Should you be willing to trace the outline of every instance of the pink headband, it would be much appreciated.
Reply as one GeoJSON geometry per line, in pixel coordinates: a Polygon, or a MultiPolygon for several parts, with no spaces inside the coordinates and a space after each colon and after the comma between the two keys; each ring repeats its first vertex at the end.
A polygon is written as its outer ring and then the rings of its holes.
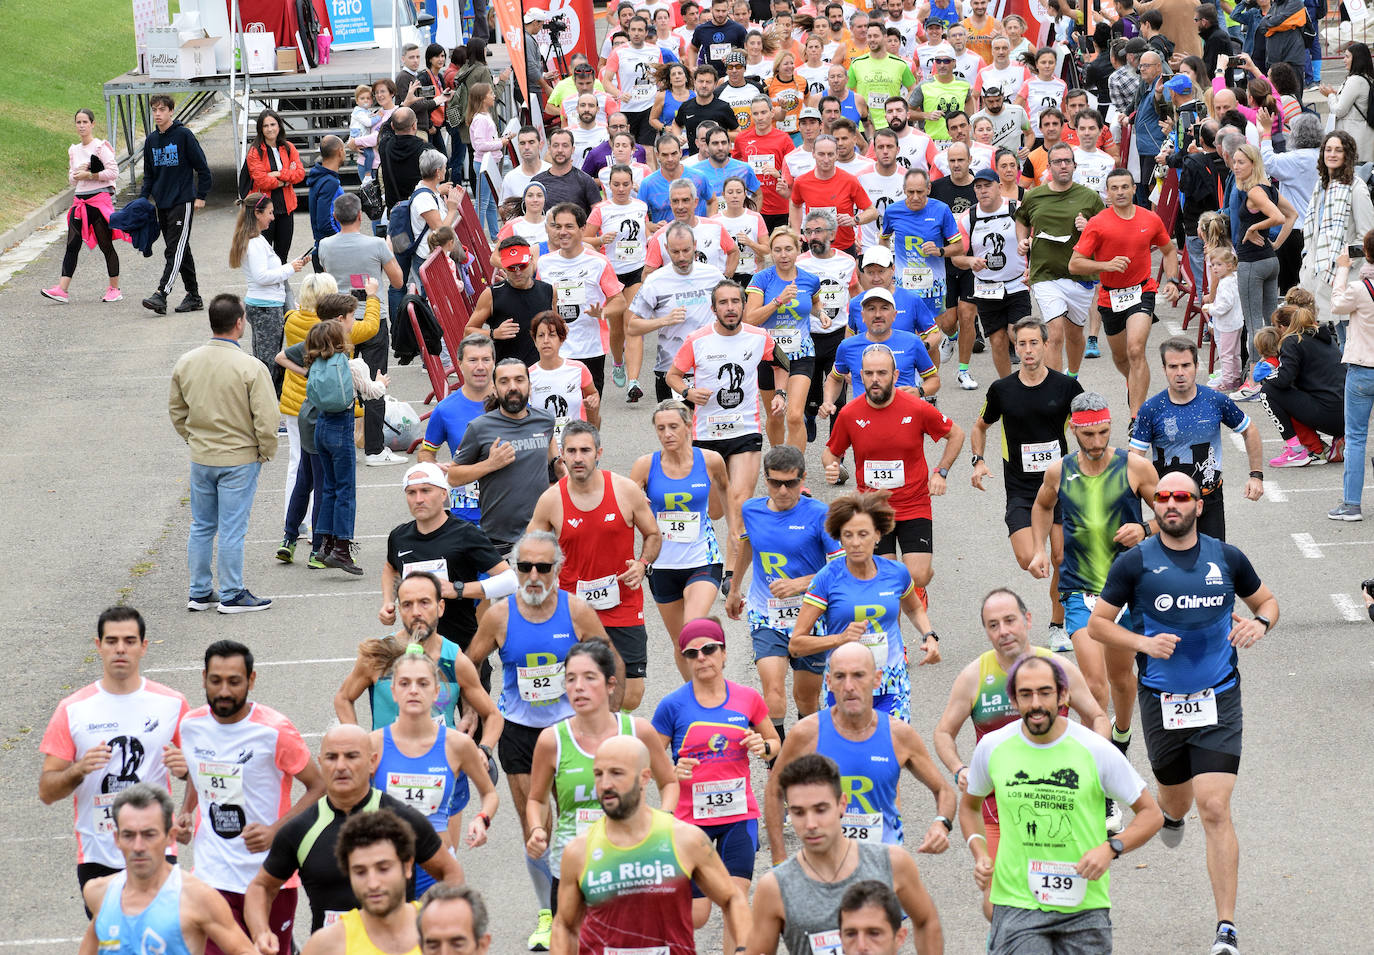
{"type": "Polygon", "coordinates": [[[694,640],[706,638],[718,643],[725,644],[725,639],[722,626],[709,618],[700,618],[687,622],[682,628],[679,638],[679,649],[685,648],[694,640]]]}

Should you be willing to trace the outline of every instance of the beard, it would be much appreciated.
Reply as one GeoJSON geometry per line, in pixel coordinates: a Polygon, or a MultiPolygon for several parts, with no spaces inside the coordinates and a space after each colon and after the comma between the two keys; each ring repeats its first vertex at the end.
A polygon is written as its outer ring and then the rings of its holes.
{"type": "Polygon", "coordinates": [[[386,892],[385,897],[380,903],[369,899],[360,899],[360,907],[376,918],[382,918],[394,912],[405,903],[405,884],[403,883],[398,887],[394,887],[386,892]]]}
{"type": "Polygon", "coordinates": [[[908,124],[907,118],[895,118],[889,121],[888,126],[895,133],[899,135],[904,131],[908,124]]]}
{"type": "Polygon", "coordinates": [[[528,403],[528,395],[523,393],[516,389],[511,389],[500,397],[499,404],[502,410],[508,414],[517,414],[525,410],[528,403]]]}
{"type": "Polygon", "coordinates": [[[867,397],[876,404],[885,404],[892,399],[894,391],[894,386],[890,383],[886,385],[874,384],[865,390],[867,397]]]}
{"type": "Polygon", "coordinates": [[[823,256],[826,250],[826,242],[819,240],[811,240],[808,244],[809,251],[815,256],[823,256]]]}
{"type": "Polygon", "coordinates": [[[539,582],[526,582],[518,591],[521,601],[529,607],[538,607],[546,600],[551,591],[550,586],[539,582]]]}
{"type": "Polygon", "coordinates": [[[1028,732],[1033,736],[1038,736],[1047,735],[1053,728],[1058,715],[1056,711],[1042,708],[1034,708],[1023,714],[1023,722],[1028,732]],[[1032,727],[1030,722],[1033,717],[1047,717],[1048,721],[1043,732],[1044,733],[1036,733],[1032,727]]]}
{"type": "Polygon", "coordinates": [[[207,693],[206,700],[215,716],[226,718],[230,717],[241,711],[246,704],[247,699],[246,695],[242,698],[227,696],[212,697],[207,693]]]}
{"type": "Polygon", "coordinates": [[[604,799],[604,793],[601,800],[603,809],[607,817],[616,821],[623,821],[633,816],[640,806],[642,793],[639,785],[635,785],[623,793],[614,793],[617,798],[612,806],[606,806],[604,799]]]}
{"type": "Polygon", "coordinates": [[[1195,526],[1197,519],[1197,514],[1191,511],[1179,512],[1179,517],[1176,524],[1166,524],[1164,517],[1159,520],[1160,532],[1174,538],[1181,538],[1187,535],[1195,526]]]}
{"type": "Polygon", "coordinates": [[[415,643],[423,643],[434,634],[438,621],[432,622],[423,619],[414,621],[409,630],[411,641],[415,643]]]}

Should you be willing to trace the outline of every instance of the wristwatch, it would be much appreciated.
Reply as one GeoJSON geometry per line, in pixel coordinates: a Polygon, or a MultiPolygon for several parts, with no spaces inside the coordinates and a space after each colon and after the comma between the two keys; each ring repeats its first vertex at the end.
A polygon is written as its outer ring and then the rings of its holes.
{"type": "Polygon", "coordinates": [[[1124,851],[1124,845],[1119,838],[1112,837],[1107,840],[1107,844],[1114,854],[1114,858],[1119,858],[1124,851]]]}
{"type": "Polygon", "coordinates": [[[1272,627],[1272,623],[1269,618],[1261,614],[1255,614],[1253,619],[1259,621],[1264,625],[1266,634],[1269,632],[1272,627]]]}
{"type": "Polygon", "coordinates": [[[971,458],[971,466],[975,466],[980,462],[985,461],[983,455],[977,454],[973,454],[971,458]]]}
{"type": "Polygon", "coordinates": [[[936,473],[943,478],[946,479],[948,478],[949,469],[946,467],[937,467],[936,473]]]}

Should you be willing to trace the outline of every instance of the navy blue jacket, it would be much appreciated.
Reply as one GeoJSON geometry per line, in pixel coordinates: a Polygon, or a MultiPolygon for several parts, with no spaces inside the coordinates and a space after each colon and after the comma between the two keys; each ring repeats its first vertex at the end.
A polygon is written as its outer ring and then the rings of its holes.
{"type": "Polygon", "coordinates": [[[132,245],[146,257],[151,257],[153,245],[160,233],[156,209],[148,199],[139,197],[122,208],[114,211],[110,220],[110,229],[122,231],[128,234],[132,245]]]}
{"type": "Polygon", "coordinates": [[[322,163],[316,163],[308,172],[306,181],[308,188],[308,202],[312,233],[314,240],[317,245],[321,240],[337,233],[339,228],[332,211],[335,200],[344,193],[337,171],[329,169],[322,163]]]}
{"type": "Polygon", "coordinates": [[[212,176],[203,151],[194,134],[180,122],[174,120],[165,133],[153,128],[146,137],[143,150],[144,178],[141,196],[150,199],[158,209],[170,209],[197,199],[204,200],[209,194],[212,184],[212,176]]]}

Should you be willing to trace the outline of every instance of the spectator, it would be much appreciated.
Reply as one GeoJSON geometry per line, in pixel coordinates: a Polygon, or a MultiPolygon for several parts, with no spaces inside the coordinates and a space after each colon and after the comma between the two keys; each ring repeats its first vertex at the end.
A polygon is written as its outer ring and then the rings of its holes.
{"type": "Polygon", "coordinates": [[[524,14],[524,56],[531,123],[542,126],[544,104],[547,100],[551,89],[547,80],[544,64],[541,57],[537,39],[543,28],[543,23],[546,18],[546,10],[531,6],[524,14]]]}
{"type": "MultiPolygon", "coordinates": [[[[374,136],[377,128],[385,118],[374,106],[374,96],[371,86],[360,85],[355,88],[354,100],[355,104],[349,120],[349,143],[366,136],[374,136]]],[[[376,148],[364,147],[359,149],[357,169],[360,181],[365,182],[372,176],[377,164],[376,148]]],[[[312,203],[312,219],[314,209],[312,203]]]]}
{"type": "Polygon", "coordinates": [[[1097,54],[1085,64],[1083,82],[1085,87],[1092,90],[1096,99],[1099,104],[1109,104],[1111,99],[1109,85],[1109,79],[1116,68],[1112,55],[1112,43],[1110,37],[1110,24],[1099,19],[1094,28],[1093,44],[1097,54]]]}
{"type": "Polygon", "coordinates": [[[1263,63],[1270,65],[1281,61],[1290,63],[1297,70],[1305,70],[1307,65],[1307,41],[1304,35],[1308,19],[1308,15],[1304,0],[1273,0],[1256,24],[1254,58],[1263,63]]]}
{"type": "Polygon", "coordinates": [[[113,211],[113,193],[119,170],[112,146],[108,142],[94,138],[94,112],[83,107],[75,113],[75,123],[80,142],[69,147],[69,181],[75,186],[75,196],[67,217],[68,231],[60,279],[57,285],[40,291],[44,297],[63,304],[69,301],[68,292],[81,244],[94,247],[98,244],[105,258],[109,283],[101,301],[108,303],[119,301],[122,297],[119,287],[120,266],[108,220],[113,211]]]}
{"type": "MultiPolygon", "coordinates": [[[[1318,322],[1332,320],[1331,298],[1337,258],[1350,245],[1359,243],[1364,235],[1374,228],[1374,204],[1364,183],[1355,179],[1357,156],[1355,140],[1345,131],[1328,132],[1322,139],[1317,181],[1303,224],[1305,249],[1300,272],[1301,284],[1316,296],[1318,322]]],[[[1345,321],[1338,321],[1338,336],[1343,344],[1345,340],[1345,321]]]]}
{"type": "Polygon", "coordinates": [[[380,167],[380,140],[383,129],[391,130],[389,121],[396,108],[396,90],[394,82],[388,78],[383,78],[373,82],[371,87],[373,100],[376,105],[376,111],[372,118],[371,131],[360,134],[354,130],[350,120],[350,138],[345,144],[346,148],[358,154],[361,160],[366,160],[371,164],[365,175],[359,177],[364,180],[371,177],[380,167]],[[373,153],[369,160],[368,151],[373,153]]]}
{"type": "Polygon", "coordinates": [[[1313,463],[1325,450],[1334,458],[1340,450],[1338,442],[1344,437],[1344,402],[1346,371],[1330,324],[1317,325],[1316,315],[1309,309],[1285,304],[1274,315],[1275,324],[1288,326],[1280,340],[1278,368],[1262,381],[1260,398],[1286,443],[1279,455],[1269,461],[1271,467],[1301,467],[1313,463]],[[1296,418],[1314,430],[1333,436],[1331,448],[1311,450],[1303,445],[1294,426],[1296,418]]]}
{"type": "Polygon", "coordinates": [[[1162,123],[1161,107],[1163,94],[1163,59],[1154,50],[1145,50],[1139,57],[1139,82],[1133,129],[1132,144],[1139,162],[1139,171],[1136,181],[1136,204],[1150,209],[1150,195],[1154,188],[1156,160],[1166,141],[1162,123]]]}
{"type": "Polygon", "coordinates": [[[417,107],[417,115],[428,116],[428,136],[431,146],[447,156],[448,152],[443,135],[446,107],[451,95],[450,87],[444,79],[447,54],[441,43],[430,43],[425,51],[426,72],[422,75],[426,81],[422,87],[427,94],[433,88],[434,95],[426,97],[425,105],[417,107]]]}
{"type": "Polygon", "coordinates": [[[1290,63],[1279,62],[1270,65],[1267,76],[1274,95],[1278,102],[1282,129],[1286,131],[1297,117],[1303,113],[1303,105],[1301,101],[1302,85],[1300,74],[1290,63]]]}
{"type": "Polygon", "coordinates": [[[1325,84],[1319,87],[1320,93],[1326,98],[1330,116],[1334,118],[1333,130],[1345,132],[1354,139],[1356,162],[1374,159],[1374,119],[1367,114],[1371,89],[1374,85],[1374,63],[1368,45],[1362,42],[1354,42],[1345,50],[1344,59],[1347,76],[1339,91],[1325,84]]]}
{"type": "MultiPolygon", "coordinates": [[[[474,181],[469,172],[468,154],[470,148],[469,117],[467,111],[469,96],[472,87],[479,83],[486,83],[494,88],[496,82],[487,62],[486,44],[482,40],[468,39],[466,47],[454,48],[453,55],[454,66],[448,71],[452,100],[459,110],[456,115],[457,125],[449,127],[453,145],[449,170],[449,181],[456,183],[474,181]]],[[[471,165],[474,173],[478,167],[474,161],[471,165]]]]}
{"type": "Polygon", "coordinates": [[[270,196],[274,217],[263,234],[281,262],[287,261],[294,230],[293,214],[297,206],[294,186],[304,180],[306,173],[295,146],[285,138],[284,127],[278,114],[266,108],[258,114],[256,122],[257,135],[247,152],[246,163],[252,190],[270,196]]]}
{"type": "Polygon", "coordinates": [[[165,242],[165,266],[156,290],[140,304],[159,315],[165,315],[168,297],[178,274],[186,289],[186,295],[174,311],[184,313],[204,309],[189,243],[194,210],[203,208],[212,184],[212,176],[199,142],[191,131],[174,118],[175,100],[164,94],[155,94],[148,100],[154,125],[145,138],[143,150],[144,178],[141,196],[150,200],[157,210],[159,230],[165,242]]]}
{"type": "Polygon", "coordinates": [[[421,178],[411,196],[409,225],[414,241],[412,249],[403,253],[398,260],[405,271],[409,260],[409,272],[406,281],[420,284],[419,269],[425,260],[425,240],[428,234],[443,226],[452,226],[458,219],[461,202],[461,193],[450,185],[441,184],[447,165],[446,157],[437,150],[427,150],[421,155],[419,163],[421,178]]]}
{"type": "Polygon", "coordinates": [[[187,545],[190,582],[188,609],[205,611],[215,606],[222,614],[266,610],[272,601],[252,595],[243,582],[244,539],[261,465],[276,455],[278,412],[270,375],[262,363],[242,352],[239,343],[247,326],[243,305],[235,295],[221,293],[211,301],[209,314],[212,341],[181,356],[172,371],[168,409],[174,428],[191,449],[190,500],[192,523],[187,545]],[[217,536],[220,593],[216,596],[211,569],[211,559],[217,536]]]}
{"type": "Polygon", "coordinates": [[[1175,54],[1181,58],[1201,55],[1203,47],[1198,28],[1193,19],[1197,9],[1195,0],[1155,0],[1137,4],[1136,9],[1140,14],[1143,27],[1149,19],[1155,35],[1161,35],[1169,40],[1172,48],[1165,58],[1168,62],[1175,54]],[[1154,24],[1153,13],[1159,14],[1158,26],[1154,24]]]}
{"type": "Polygon", "coordinates": [[[496,209],[496,200],[491,184],[486,176],[481,175],[482,163],[490,156],[500,156],[510,139],[509,135],[499,136],[493,116],[496,98],[491,84],[483,82],[473,84],[470,88],[466,112],[473,153],[473,163],[478,172],[477,207],[478,218],[485,228],[488,239],[494,237],[499,230],[496,209]]]}
{"type": "Polygon", "coordinates": [[[1204,289],[1205,271],[1203,240],[1198,234],[1198,224],[1203,213],[1219,211],[1229,169],[1217,151],[1216,144],[1219,128],[1217,120],[1208,118],[1201,123],[1195,140],[1196,150],[1182,154],[1180,169],[1180,189],[1183,195],[1181,218],[1192,281],[1199,290],[1204,289]]]}
{"type": "Polygon", "coordinates": [[[339,174],[345,155],[344,143],[337,136],[330,134],[321,139],[319,161],[311,168],[307,177],[309,211],[316,263],[318,268],[318,245],[321,240],[337,233],[339,228],[332,211],[335,201],[344,194],[339,174]]]}
{"type": "Polygon", "coordinates": [[[1211,2],[1197,5],[1193,19],[1202,45],[1201,55],[1206,68],[1206,75],[1210,77],[1216,73],[1220,56],[1230,56],[1234,49],[1232,38],[1220,22],[1217,6],[1211,2]]]}
{"type": "Polygon", "coordinates": [[[1158,53],[1163,61],[1167,63],[1174,54],[1175,50],[1175,43],[1162,32],[1164,22],[1162,13],[1158,10],[1149,10],[1141,13],[1140,19],[1141,35],[1153,50],[1158,53]]]}
{"type": "MultiPolygon", "coordinates": [[[[1134,0],[1115,0],[1115,5],[1116,16],[1113,23],[1112,30],[1113,37],[1119,39],[1130,40],[1137,37],[1140,32],[1140,16],[1135,7],[1134,0]]],[[[1111,19],[1104,9],[1103,16],[1111,19]]]]}
{"type": "Polygon", "coordinates": [[[403,106],[396,109],[385,125],[379,147],[386,209],[388,213],[395,204],[410,196],[421,179],[420,168],[420,156],[429,148],[425,139],[419,136],[415,111],[403,106]],[[392,135],[385,134],[388,127],[392,135]]]}
{"type": "Polygon", "coordinates": [[[1362,520],[1361,503],[1367,442],[1371,412],[1374,408],[1374,294],[1371,290],[1374,279],[1374,231],[1370,231],[1363,238],[1364,259],[1358,273],[1359,281],[1349,282],[1351,262],[1345,249],[1338,257],[1335,284],[1331,297],[1331,309],[1336,315],[1348,316],[1349,330],[1343,356],[1346,367],[1344,399],[1344,422],[1345,444],[1342,502],[1327,515],[1335,520],[1354,521],[1362,520]]]}
{"type": "Polygon", "coordinates": [[[281,349],[288,281],[309,259],[309,254],[284,265],[266,238],[265,233],[276,215],[270,197],[258,192],[252,192],[239,202],[240,207],[228,255],[230,268],[243,268],[247,285],[245,300],[248,323],[252,326],[254,354],[269,370],[275,392],[279,398],[282,384],[282,370],[275,362],[275,355],[281,349]]]}
{"type": "Polygon", "coordinates": [[[572,163],[575,151],[573,134],[567,129],[559,129],[550,134],[548,142],[548,156],[551,167],[535,175],[532,181],[537,182],[544,186],[546,194],[546,206],[550,208],[563,202],[570,202],[582,208],[585,216],[602,199],[598,182],[572,163]]]}
{"type": "Polygon", "coordinates": [[[1107,81],[1110,103],[1119,118],[1124,118],[1134,111],[1139,98],[1141,79],[1135,68],[1129,63],[1125,41],[1114,41],[1111,46],[1111,62],[1114,69],[1107,81]]]}
{"type": "Polygon", "coordinates": [[[1262,108],[1257,116],[1261,139],[1260,152],[1265,168],[1278,188],[1279,192],[1296,210],[1298,224],[1279,250],[1279,287],[1286,290],[1298,284],[1304,245],[1304,236],[1300,225],[1304,223],[1318,178],[1319,148],[1322,138],[1322,120],[1314,114],[1302,113],[1295,118],[1286,137],[1287,151],[1275,153],[1270,130],[1270,115],[1262,108]]]}
{"type": "Polygon", "coordinates": [[[1264,325],[1277,306],[1279,297],[1277,248],[1284,244],[1296,221],[1296,211],[1270,182],[1258,150],[1246,142],[1235,149],[1230,163],[1234,184],[1227,197],[1233,245],[1239,261],[1238,278],[1247,331],[1251,335],[1264,325]],[[1275,225],[1282,227],[1273,243],[1268,234],[1275,225]]]}
{"type": "Polygon", "coordinates": [[[1245,331],[1243,310],[1241,306],[1236,276],[1237,260],[1233,250],[1228,247],[1209,249],[1207,267],[1212,282],[1201,309],[1211,322],[1220,370],[1208,380],[1209,387],[1228,394],[1239,388],[1242,382],[1241,365],[1241,341],[1245,331]]]}

